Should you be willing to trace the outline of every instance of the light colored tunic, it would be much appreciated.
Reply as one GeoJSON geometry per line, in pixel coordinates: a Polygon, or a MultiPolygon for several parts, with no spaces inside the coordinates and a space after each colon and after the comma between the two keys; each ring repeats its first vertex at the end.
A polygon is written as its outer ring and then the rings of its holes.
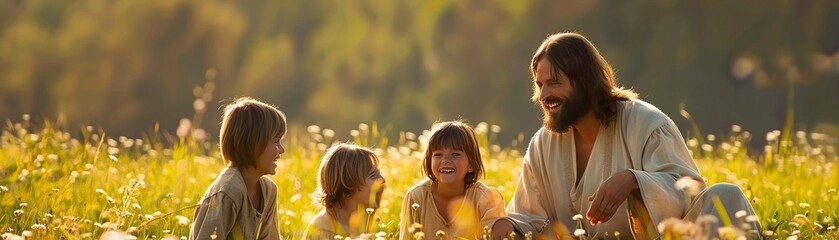
{"type": "MultiPolygon", "coordinates": [[[[684,191],[675,189],[675,182],[682,177],[688,176],[700,181],[699,189],[704,189],[705,185],[681,135],[672,120],[654,106],[640,100],[633,99],[619,103],[617,118],[607,126],[601,125],[590,158],[577,186],[575,186],[577,172],[574,135],[572,131],[560,134],[542,128],[532,138],[523,161],[522,173],[518,181],[516,191],[507,208],[508,218],[521,233],[539,233],[548,226],[563,227],[555,225],[560,222],[568,231],[557,231],[565,233],[564,237],[573,237],[572,232],[580,226],[572,217],[578,214],[583,216],[581,223],[589,238],[613,236],[614,232],[620,232],[621,236],[634,236],[639,239],[657,238],[656,226],[662,221],[669,218],[683,218],[690,207],[690,201],[684,191]],[[600,185],[615,173],[629,168],[638,182],[640,196],[631,193],[608,222],[591,226],[585,218],[591,203],[587,197],[594,195],[600,185]]],[[[734,199],[735,202],[749,204],[745,199],[734,199]]],[[[749,205],[749,211],[754,214],[749,205]]]]}
{"type": "Polygon", "coordinates": [[[358,233],[352,233],[345,231],[337,221],[333,219],[331,215],[327,213],[326,209],[322,209],[316,216],[314,216],[307,227],[303,240],[310,239],[326,239],[330,240],[337,236],[354,236],[358,233]]]}
{"type": "Polygon", "coordinates": [[[208,188],[195,211],[193,224],[190,231],[189,239],[211,239],[211,235],[216,235],[218,239],[280,239],[278,224],[278,217],[276,213],[277,203],[277,185],[267,177],[263,176],[259,179],[263,199],[262,206],[254,206],[249,199],[244,181],[240,171],[234,167],[227,167],[208,188]]]}
{"type": "Polygon", "coordinates": [[[445,232],[445,239],[453,239],[459,237],[470,239],[476,239],[481,237],[484,227],[491,227],[496,220],[505,216],[504,203],[503,197],[497,189],[488,187],[479,181],[467,188],[463,200],[463,205],[458,203],[459,207],[453,207],[455,214],[450,214],[451,218],[448,222],[444,220],[440,213],[448,209],[439,209],[436,205],[432,192],[433,182],[427,179],[409,189],[404,199],[401,213],[400,234],[400,239],[415,239],[410,231],[414,223],[420,223],[426,239],[437,239],[436,232],[441,231],[445,232]],[[414,204],[420,205],[417,209],[412,208],[414,204]]]}

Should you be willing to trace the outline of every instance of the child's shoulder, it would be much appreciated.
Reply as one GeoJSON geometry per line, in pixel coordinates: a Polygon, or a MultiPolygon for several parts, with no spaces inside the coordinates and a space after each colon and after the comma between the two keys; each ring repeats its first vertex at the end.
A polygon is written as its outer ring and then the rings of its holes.
{"type": "Polygon", "coordinates": [[[493,187],[488,186],[482,182],[481,181],[477,181],[471,185],[467,191],[471,191],[481,194],[479,195],[492,194],[496,193],[500,194],[499,190],[493,187]]]}
{"type": "Polygon", "coordinates": [[[326,227],[331,226],[331,222],[332,220],[331,216],[327,213],[326,209],[321,209],[310,221],[309,225],[310,227],[314,227],[317,229],[323,229],[326,227]]]}
{"type": "Polygon", "coordinates": [[[261,176],[260,179],[261,183],[265,184],[266,186],[270,188],[277,189],[277,185],[276,184],[270,177],[266,176],[261,176]]]}
{"type": "Polygon", "coordinates": [[[480,181],[476,181],[468,188],[478,190],[485,190],[490,189],[492,188],[487,186],[487,185],[480,181]]]}
{"type": "Polygon", "coordinates": [[[214,182],[208,187],[207,194],[212,195],[221,192],[231,196],[246,194],[247,191],[241,173],[235,168],[230,167],[224,169],[218,176],[214,182]]]}
{"type": "Polygon", "coordinates": [[[275,182],[270,178],[266,176],[262,176],[261,178],[260,176],[260,181],[267,196],[271,196],[275,198],[277,194],[278,190],[277,191],[278,188],[275,182]]]}
{"type": "Polygon", "coordinates": [[[489,205],[504,204],[504,198],[500,191],[496,188],[488,186],[483,183],[479,181],[473,184],[467,191],[468,198],[477,203],[479,206],[484,205],[489,205]]]}
{"type": "Polygon", "coordinates": [[[428,180],[430,179],[426,179],[422,181],[409,188],[406,195],[411,196],[420,196],[431,191],[431,187],[432,181],[428,180]]]}
{"type": "Polygon", "coordinates": [[[337,235],[337,229],[334,229],[335,227],[334,221],[331,216],[327,213],[326,209],[323,209],[315,215],[310,221],[305,231],[306,236],[302,239],[331,239],[330,236],[337,235]]]}

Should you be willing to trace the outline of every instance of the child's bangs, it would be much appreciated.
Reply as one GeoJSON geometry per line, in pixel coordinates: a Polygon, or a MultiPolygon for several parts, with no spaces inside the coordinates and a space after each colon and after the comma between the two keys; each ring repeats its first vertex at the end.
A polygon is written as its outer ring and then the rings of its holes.
{"type": "Polygon", "coordinates": [[[285,118],[280,111],[270,111],[270,113],[265,117],[270,130],[269,133],[271,133],[272,138],[283,138],[286,132],[286,125],[285,118]]]}
{"type": "Polygon", "coordinates": [[[469,137],[467,133],[461,129],[453,126],[448,126],[438,130],[429,141],[429,148],[433,151],[444,149],[450,149],[455,150],[464,151],[469,148],[469,137]]]}
{"type": "Polygon", "coordinates": [[[361,175],[362,179],[366,179],[367,175],[375,171],[379,164],[378,157],[377,159],[376,155],[366,149],[358,148],[355,153],[355,157],[357,160],[357,164],[355,164],[358,168],[357,173],[361,175]]]}

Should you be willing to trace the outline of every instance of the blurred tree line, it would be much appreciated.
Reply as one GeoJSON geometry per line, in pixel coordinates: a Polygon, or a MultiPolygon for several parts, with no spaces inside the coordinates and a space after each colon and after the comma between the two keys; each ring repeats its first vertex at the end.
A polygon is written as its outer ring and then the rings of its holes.
{"type": "Polygon", "coordinates": [[[529,60],[533,52],[549,33],[577,30],[591,39],[616,69],[619,82],[640,92],[642,98],[658,106],[687,131],[686,123],[678,114],[679,103],[684,103],[705,132],[721,132],[738,123],[757,134],[783,126],[788,82],[795,83],[796,119],[801,127],[832,126],[839,122],[839,113],[834,106],[839,100],[839,2],[830,0],[702,1],[492,0],[340,0],[118,0],[0,0],[0,118],[18,120],[21,114],[66,119],[69,126],[100,125],[113,134],[139,135],[159,121],[163,129],[175,129],[180,119],[207,111],[202,125],[215,136],[221,103],[235,96],[250,95],[277,105],[295,125],[315,124],[345,133],[359,123],[376,121],[396,129],[416,131],[427,128],[434,121],[463,117],[474,124],[482,120],[502,126],[507,140],[519,132],[529,135],[540,126],[540,111],[528,101],[530,94],[529,60]]]}

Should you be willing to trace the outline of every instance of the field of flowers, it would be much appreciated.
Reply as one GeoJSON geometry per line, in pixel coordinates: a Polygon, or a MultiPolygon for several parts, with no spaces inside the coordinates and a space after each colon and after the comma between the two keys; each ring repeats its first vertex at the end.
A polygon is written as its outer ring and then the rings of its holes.
{"type": "MultiPolygon", "coordinates": [[[[31,239],[97,239],[110,230],[124,232],[141,239],[183,239],[187,236],[195,204],[223,166],[216,143],[200,130],[189,127],[189,120],[184,120],[176,135],[157,128],[141,138],[111,136],[105,131],[88,127],[80,129],[63,127],[61,123],[42,122],[36,125],[25,116],[21,122],[6,121],[0,139],[0,231],[4,238],[22,236],[31,239]]],[[[740,185],[751,200],[765,229],[762,234],[770,239],[838,239],[839,211],[839,171],[837,167],[836,139],[819,133],[774,131],[765,135],[769,143],[764,149],[754,150],[746,148],[750,139],[764,135],[754,135],[734,125],[729,133],[719,136],[710,135],[688,139],[688,144],[708,183],[730,182],[740,185]]],[[[361,125],[350,133],[355,139],[337,139],[334,130],[313,126],[303,129],[292,129],[283,141],[286,151],[280,158],[277,174],[271,178],[279,185],[278,210],[282,235],[288,239],[299,239],[307,223],[319,209],[314,200],[317,167],[326,148],[335,141],[350,141],[373,148],[382,158],[381,169],[387,180],[387,188],[372,231],[386,238],[398,235],[399,214],[404,191],[423,179],[419,165],[427,133],[393,132],[387,133],[374,123],[361,125]]],[[[502,127],[479,122],[476,126],[486,169],[485,183],[498,188],[509,202],[519,173],[524,146],[531,133],[525,133],[503,147],[495,140],[502,127]]]]}

